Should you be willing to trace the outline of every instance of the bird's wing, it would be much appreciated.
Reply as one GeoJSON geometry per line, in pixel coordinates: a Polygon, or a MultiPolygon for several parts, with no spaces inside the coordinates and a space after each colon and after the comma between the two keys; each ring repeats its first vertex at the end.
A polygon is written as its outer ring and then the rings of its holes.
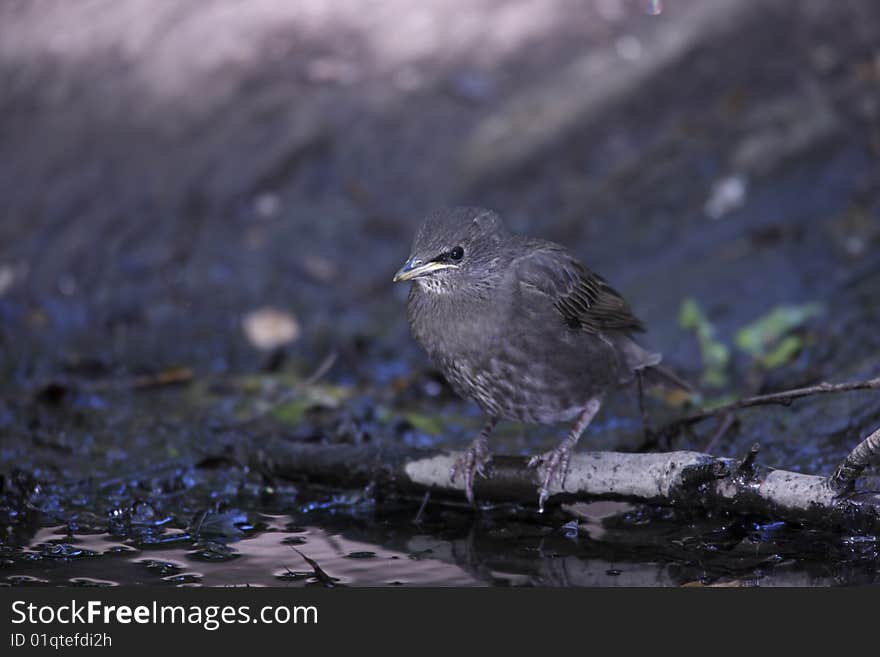
{"type": "Polygon", "coordinates": [[[520,288],[525,295],[538,294],[548,298],[567,325],[594,333],[612,330],[629,333],[645,331],[642,322],[636,318],[625,300],[600,276],[587,268],[561,246],[550,243],[540,243],[525,251],[514,264],[520,288]]]}

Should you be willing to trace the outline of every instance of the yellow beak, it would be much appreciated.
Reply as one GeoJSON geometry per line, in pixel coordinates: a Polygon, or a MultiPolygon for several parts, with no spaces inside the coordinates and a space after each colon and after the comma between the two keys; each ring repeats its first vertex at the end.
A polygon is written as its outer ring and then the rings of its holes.
{"type": "Polygon", "coordinates": [[[412,280],[439,270],[451,268],[458,268],[458,266],[450,263],[445,263],[434,261],[424,263],[419,259],[413,258],[397,271],[393,278],[393,282],[400,282],[412,280]]]}

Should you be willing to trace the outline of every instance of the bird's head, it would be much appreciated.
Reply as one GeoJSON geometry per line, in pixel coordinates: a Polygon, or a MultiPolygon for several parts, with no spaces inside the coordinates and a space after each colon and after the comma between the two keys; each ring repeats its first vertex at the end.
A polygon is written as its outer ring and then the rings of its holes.
{"type": "Polygon", "coordinates": [[[459,207],[435,211],[426,218],[416,235],[409,257],[393,278],[394,282],[415,280],[425,291],[439,293],[485,287],[506,266],[499,245],[508,233],[499,215],[491,210],[469,207],[459,207]]]}

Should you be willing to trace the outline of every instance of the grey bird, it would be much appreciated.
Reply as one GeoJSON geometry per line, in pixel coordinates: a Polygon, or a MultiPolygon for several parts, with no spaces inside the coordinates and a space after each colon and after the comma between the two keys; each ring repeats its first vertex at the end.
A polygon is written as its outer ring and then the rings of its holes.
{"type": "Polygon", "coordinates": [[[558,243],[510,233],[497,213],[482,208],[462,207],[438,210],[428,216],[416,234],[409,257],[393,281],[413,281],[407,303],[408,320],[415,339],[458,394],[477,403],[488,418],[481,432],[451,470],[452,480],[462,474],[468,500],[472,503],[475,473],[485,477],[485,467],[491,459],[487,440],[500,419],[536,424],[574,423],[566,438],[555,448],[531,459],[528,465],[539,469],[539,510],[543,511],[554,476],[563,487],[572,450],[598,411],[607,391],[634,383],[639,376],[647,383],[663,383],[687,389],[687,384],[659,365],[662,356],[640,347],[630,336],[645,329],[620,294],[558,243]]]}

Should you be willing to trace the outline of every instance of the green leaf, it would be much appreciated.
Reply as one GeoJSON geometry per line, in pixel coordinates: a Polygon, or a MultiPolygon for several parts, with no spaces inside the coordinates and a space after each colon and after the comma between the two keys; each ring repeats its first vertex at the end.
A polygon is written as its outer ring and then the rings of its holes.
{"type": "Polygon", "coordinates": [[[444,427],[439,417],[420,414],[420,413],[411,412],[404,414],[404,417],[414,428],[423,433],[431,435],[439,435],[443,433],[444,427]]]}
{"type": "Polygon", "coordinates": [[[803,340],[789,334],[803,325],[810,319],[823,313],[824,305],[817,303],[778,306],[765,315],[744,326],[736,333],[735,342],[739,348],[760,362],[764,367],[771,368],[782,366],[793,358],[803,346],[803,340]]]}
{"type": "Polygon", "coordinates": [[[681,327],[687,330],[692,330],[697,328],[705,319],[696,301],[690,297],[682,301],[679,313],[679,323],[681,327]]]}
{"type": "Polygon", "coordinates": [[[783,338],[776,348],[769,353],[760,357],[760,364],[767,369],[773,369],[785,365],[796,357],[803,347],[805,341],[799,336],[794,335],[783,338]]]}
{"type": "Polygon", "coordinates": [[[272,409],[271,414],[276,420],[284,424],[291,425],[297,425],[302,419],[306,411],[313,405],[311,400],[304,398],[300,398],[277,405],[272,409]]]}
{"type": "Polygon", "coordinates": [[[730,350],[725,344],[715,339],[715,328],[695,300],[687,297],[682,303],[679,313],[679,323],[684,329],[694,331],[699,343],[703,365],[702,381],[705,385],[717,387],[724,386],[727,382],[727,370],[730,360],[730,350]]]}

